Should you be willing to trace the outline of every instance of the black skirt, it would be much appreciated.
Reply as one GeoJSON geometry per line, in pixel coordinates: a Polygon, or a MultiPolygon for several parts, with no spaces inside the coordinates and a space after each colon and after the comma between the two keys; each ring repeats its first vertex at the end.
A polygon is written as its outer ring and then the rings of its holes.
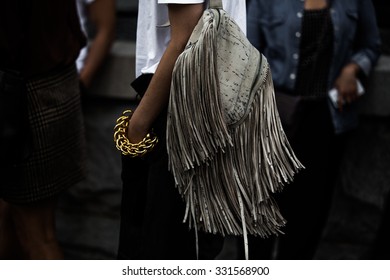
{"type": "MultiPolygon", "coordinates": [[[[28,80],[25,85],[27,97],[27,121],[26,128],[22,143],[23,147],[18,147],[27,151],[20,153],[15,153],[13,157],[8,157],[6,161],[2,160],[2,182],[0,186],[0,197],[9,202],[23,204],[49,198],[85,178],[85,139],[84,126],[81,108],[77,69],[73,65],[39,79],[28,80]]],[[[20,140],[9,141],[9,146],[13,145],[20,140]]],[[[15,149],[15,147],[8,148],[15,149]]]]}

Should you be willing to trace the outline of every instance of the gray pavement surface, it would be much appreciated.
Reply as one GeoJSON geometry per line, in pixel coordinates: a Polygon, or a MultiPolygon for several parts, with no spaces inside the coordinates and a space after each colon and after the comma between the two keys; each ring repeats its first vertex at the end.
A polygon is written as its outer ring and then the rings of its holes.
{"type": "Polygon", "coordinates": [[[65,259],[115,259],[119,232],[119,216],[121,189],[120,169],[121,165],[120,154],[115,148],[112,133],[116,118],[121,114],[124,109],[133,106],[130,101],[106,99],[102,98],[85,98],[84,103],[84,109],[87,143],[88,163],[88,172],[87,179],[66,191],[60,199],[57,217],[58,237],[64,249],[65,259]]]}

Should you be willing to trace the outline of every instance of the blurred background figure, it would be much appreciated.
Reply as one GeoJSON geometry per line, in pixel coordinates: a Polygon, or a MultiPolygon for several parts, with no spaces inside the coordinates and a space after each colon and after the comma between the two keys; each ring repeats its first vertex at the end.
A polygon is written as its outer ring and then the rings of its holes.
{"type": "Polygon", "coordinates": [[[327,219],[336,178],[346,139],[358,125],[356,100],[358,99],[357,80],[365,81],[378,60],[380,52],[380,39],[372,0],[339,1],[313,0],[282,0],[276,1],[250,0],[248,8],[248,38],[267,58],[271,67],[279,110],[285,130],[298,157],[306,167],[279,197],[279,204],[287,222],[285,233],[273,243],[273,240],[253,240],[252,245],[258,244],[258,256],[253,248],[253,258],[313,259],[327,219]],[[338,92],[337,104],[329,102],[328,91],[335,88],[338,92]],[[270,256],[275,245],[276,255],[270,256]]]}
{"type": "Polygon", "coordinates": [[[57,198],[61,192],[85,178],[85,145],[83,120],[80,103],[79,82],[75,62],[80,50],[86,43],[85,37],[81,31],[75,1],[62,0],[56,1],[24,1],[4,0],[0,12],[0,176],[0,259],[16,258],[31,259],[61,259],[63,255],[56,236],[56,216],[57,198]]]}
{"type": "Polygon", "coordinates": [[[80,54],[77,60],[77,66],[80,76],[80,83],[83,91],[89,89],[97,71],[98,71],[109,52],[112,44],[115,38],[115,27],[116,17],[115,0],[76,0],[81,27],[89,42],[80,52],[80,54]]]}

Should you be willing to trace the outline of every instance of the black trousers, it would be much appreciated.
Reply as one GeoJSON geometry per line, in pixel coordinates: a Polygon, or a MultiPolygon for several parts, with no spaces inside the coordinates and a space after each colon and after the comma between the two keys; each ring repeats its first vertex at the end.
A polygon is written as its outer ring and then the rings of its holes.
{"type": "Polygon", "coordinates": [[[302,117],[297,125],[294,135],[287,135],[294,151],[305,168],[297,174],[291,184],[286,185],[284,189],[276,198],[282,214],[287,220],[286,226],[282,229],[285,234],[267,239],[251,238],[250,245],[253,259],[269,259],[273,257],[279,259],[292,259],[305,260],[314,258],[325,227],[332,202],[333,193],[337,178],[341,159],[348,134],[335,136],[327,101],[325,100],[305,101],[302,111],[302,117]]]}
{"type": "MultiPolygon", "coordinates": [[[[141,159],[122,156],[122,179],[123,183],[120,232],[118,255],[118,259],[196,259],[196,243],[194,230],[189,230],[188,223],[183,223],[185,204],[175,187],[173,176],[168,170],[168,159],[165,140],[166,120],[166,110],[160,114],[153,126],[153,128],[160,141],[154,150],[141,159]]],[[[223,241],[222,237],[199,232],[199,259],[213,259],[221,249],[223,241]]],[[[133,86],[142,97],[150,81],[151,75],[140,77],[133,86]]]]}
{"type": "Polygon", "coordinates": [[[279,198],[281,210],[287,220],[287,225],[284,234],[280,238],[278,259],[310,259],[314,258],[326,224],[332,201],[333,194],[345,145],[347,134],[336,136],[333,131],[334,131],[328,106],[327,100],[319,100],[304,107],[304,117],[298,129],[297,138],[292,139],[292,146],[298,157],[307,168],[299,173],[292,184],[286,187],[285,191],[281,193],[279,198]]]}

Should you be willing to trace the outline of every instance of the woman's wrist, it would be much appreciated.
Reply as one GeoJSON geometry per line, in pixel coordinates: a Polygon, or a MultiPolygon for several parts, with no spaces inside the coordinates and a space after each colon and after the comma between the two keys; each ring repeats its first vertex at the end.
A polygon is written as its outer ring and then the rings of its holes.
{"type": "Polygon", "coordinates": [[[352,75],[356,77],[357,77],[358,73],[359,73],[360,69],[359,65],[355,63],[351,63],[347,65],[343,68],[342,73],[348,75],[352,75]]]}
{"type": "Polygon", "coordinates": [[[144,134],[142,131],[137,137],[137,133],[133,132],[130,132],[133,141],[130,140],[129,133],[130,121],[132,117],[133,113],[131,110],[125,110],[122,114],[117,120],[114,129],[114,140],[116,147],[122,154],[126,156],[137,157],[142,157],[146,154],[153,150],[158,143],[158,138],[153,133],[146,133],[145,136],[139,136],[144,134]]]}
{"type": "Polygon", "coordinates": [[[135,111],[134,113],[130,120],[128,128],[128,138],[131,143],[137,143],[143,140],[145,136],[149,133],[150,127],[145,121],[145,119],[141,117],[139,118],[135,111]]]}

